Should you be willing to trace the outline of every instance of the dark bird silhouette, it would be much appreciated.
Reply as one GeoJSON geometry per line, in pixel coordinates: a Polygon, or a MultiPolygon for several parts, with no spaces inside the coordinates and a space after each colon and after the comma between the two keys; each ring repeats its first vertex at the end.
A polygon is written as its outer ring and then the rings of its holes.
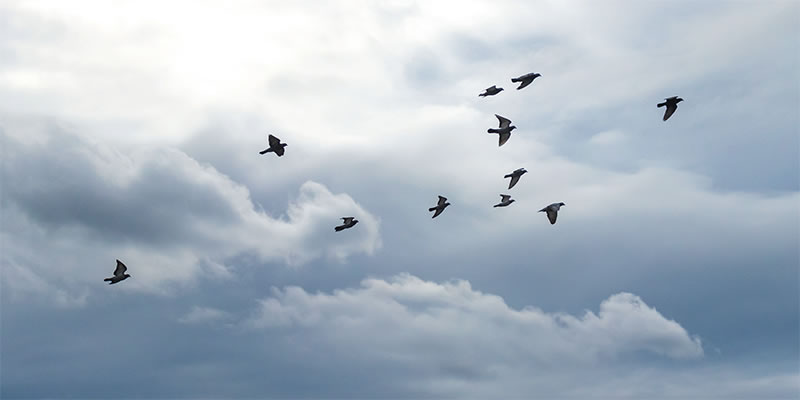
{"type": "Polygon", "coordinates": [[[108,284],[114,284],[126,279],[130,277],[130,275],[126,273],[127,269],[124,263],[117,259],[116,262],[116,267],[113,273],[114,277],[106,278],[103,280],[111,283],[108,284]]]}
{"type": "Polygon", "coordinates": [[[486,89],[485,89],[484,93],[479,94],[479,97],[483,97],[496,95],[497,94],[504,90],[503,88],[497,88],[495,84],[493,86],[486,89]]]}
{"type": "Polygon", "coordinates": [[[551,224],[551,225],[556,223],[558,212],[561,207],[566,205],[561,201],[560,203],[553,203],[542,209],[538,212],[546,212],[548,218],[551,224]]]}
{"type": "Polygon", "coordinates": [[[258,153],[262,155],[270,152],[275,152],[278,157],[283,156],[285,151],[286,143],[280,143],[280,139],[270,134],[268,139],[269,141],[269,147],[264,150],[258,153]]]}
{"type": "Polygon", "coordinates": [[[671,117],[677,108],[677,104],[684,100],[678,96],[674,96],[669,98],[665,98],[665,102],[657,104],[657,107],[667,106],[666,107],[665,113],[663,117],[663,121],[665,121],[671,117]]]}
{"type": "Polygon", "coordinates": [[[523,174],[528,173],[526,172],[528,171],[523,168],[519,168],[511,173],[504,176],[504,178],[511,178],[508,189],[512,188],[516,185],[520,178],[523,174]]]}
{"type": "Polygon", "coordinates": [[[357,224],[359,221],[355,219],[353,218],[355,217],[342,217],[343,222],[341,226],[337,226],[334,228],[336,232],[342,231],[342,230],[350,228],[357,224]]]}
{"type": "Polygon", "coordinates": [[[519,90],[531,84],[534,80],[536,78],[541,76],[541,74],[537,73],[530,73],[514,78],[510,79],[513,83],[520,82],[522,83],[517,88],[517,90],[519,90]]]}
{"type": "Polygon", "coordinates": [[[495,114],[499,122],[499,129],[492,128],[488,129],[487,133],[495,133],[499,134],[499,146],[501,146],[509,140],[511,133],[516,127],[512,125],[510,120],[506,118],[499,115],[495,114]]]}
{"type": "Polygon", "coordinates": [[[433,218],[437,217],[438,215],[442,213],[445,208],[450,205],[446,198],[442,196],[438,196],[439,200],[438,201],[437,206],[429,208],[429,211],[435,211],[435,212],[432,217],[433,218]]]}
{"type": "Polygon", "coordinates": [[[493,206],[494,207],[505,207],[516,201],[513,199],[511,199],[511,196],[506,194],[501,194],[501,202],[493,206]]]}

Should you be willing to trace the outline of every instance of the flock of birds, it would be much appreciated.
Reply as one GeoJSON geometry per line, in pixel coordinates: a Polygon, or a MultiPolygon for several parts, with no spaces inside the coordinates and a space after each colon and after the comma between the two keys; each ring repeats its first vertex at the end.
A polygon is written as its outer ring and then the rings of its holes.
{"type": "MultiPolygon", "coordinates": [[[[502,146],[509,140],[512,131],[516,128],[508,118],[495,114],[499,122],[499,128],[489,128],[487,133],[498,134],[498,146],[502,146]]],[[[286,143],[281,143],[280,139],[269,133],[268,138],[268,147],[258,153],[262,155],[273,152],[279,157],[285,154],[286,143]]],[[[684,100],[676,95],[665,99],[665,101],[657,104],[658,108],[666,106],[662,121],[667,121],[677,109],[677,104],[684,100]]],[[[117,283],[131,277],[127,272],[127,266],[117,258],[117,264],[112,277],[103,279],[111,284],[117,283]]],[[[558,201],[543,208],[538,212],[545,212],[551,225],[555,225],[560,208],[566,204],[558,201]]],[[[511,79],[511,83],[520,83],[516,90],[523,89],[529,85],[542,74],[537,73],[529,73],[511,79]]],[[[436,206],[429,208],[428,212],[433,212],[432,218],[439,216],[450,204],[446,197],[439,195],[436,206]]],[[[524,168],[520,168],[504,176],[504,178],[511,178],[508,189],[512,189],[518,182],[521,176],[528,172],[524,168]]],[[[333,227],[336,232],[351,228],[359,222],[355,217],[341,217],[343,224],[333,227]]],[[[503,89],[494,85],[484,90],[478,97],[487,97],[499,94],[503,89]]],[[[492,207],[506,207],[516,201],[507,194],[501,194],[501,201],[492,207]]]]}

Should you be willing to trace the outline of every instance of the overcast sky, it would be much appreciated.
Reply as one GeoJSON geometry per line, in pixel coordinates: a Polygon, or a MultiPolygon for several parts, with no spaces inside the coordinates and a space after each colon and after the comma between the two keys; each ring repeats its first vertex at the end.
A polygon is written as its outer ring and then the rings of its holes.
{"type": "Polygon", "coordinates": [[[1,267],[0,398],[231,398],[797,398],[800,394],[800,279],[800,3],[793,1],[326,1],[23,1],[0,2],[1,267]],[[511,119],[517,128],[503,147],[486,130],[497,125],[495,112],[511,119]],[[112,274],[117,257],[128,265],[131,278],[111,287],[101,280],[112,274]],[[260,155],[271,132],[288,144],[285,156],[260,155]],[[685,99],[667,122],[656,104],[675,94],[685,99]],[[538,210],[553,202],[565,202],[555,226],[538,210]],[[532,71],[543,75],[520,91],[509,79],[532,71]],[[433,221],[427,209],[444,195],[453,204],[433,221]],[[503,176],[518,168],[529,170],[511,191],[503,176]],[[344,215],[361,221],[352,229],[334,232],[344,215]],[[486,99],[477,95],[493,84],[506,90],[486,99]],[[493,208],[505,192],[517,201],[507,208],[493,208]]]}

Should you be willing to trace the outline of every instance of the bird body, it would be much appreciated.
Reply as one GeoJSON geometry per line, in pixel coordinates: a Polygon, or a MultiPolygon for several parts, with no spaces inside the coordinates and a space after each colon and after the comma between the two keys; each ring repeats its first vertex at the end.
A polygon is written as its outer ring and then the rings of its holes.
{"type": "Polygon", "coordinates": [[[359,221],[357,220],[353,217],[342,217],[343,222],[341,226],[337,226],[334,228],[336,232],[342,231],[342,230],[350,228],[357,224],[359,221]]]}
{"type": "Polygon", "coordinates": [[[497,94],[504,90],[503,88],[497,88],[496,85],[492,85],[494,86],[485,89],[484,93],[479,94],[479,97],[483,97],[492,96],[497,94]]]}
{"type": "Polygon", "coordinates": [[[130,277],[130,275],[126,273],[127,269],[124,263],[117,259],[116,262],[116,267],[113,274],[114,276],[109,278],[105,278],[104,281],[111,282],[108,284],[114,284],[126,279],[130,277]]]}
{"type": "Polygon", "coordinates": [[[677,104],[684,100],[676,95],[672,97],[666,98],[664,102],[657,104],[658,108],[666,106],[665,112],[663,117],[663,121],[665,121],[671,117],[677,108],[677,104]]]}
{"type": "Polygon", "coordinates": [[[511,199],[511,196],[506,194],[501,194],[501,202],[493,206],[494,207],[505,207],[509,205],[515,201],[514,199],[511,199]]]}
{"type": "Polygon", "coordinates": [[[565,203],[561,202],[559,203],[553,203],[538,211],[541,212],[546,212],[548,218],[551,224],[551,225],[556,223],[558,212],[561,207],[565,205],[565,203]]]}
{"type": "Polygon", "coordinates": [[[280,143],[280,139],[270,134],[268,138],[269,144],[268,148],[258,153],[262,155],[270,152],[275,152],[278,157],[283,156],[285,151],[286,143],[280,143]]]}
{"type": "Polygon", "coordinates": [[[442,213],[445,208],[450,205],[446,198],[441,195],[437,197],[439,198],[437,205],[434,207],[429,208],[429,211],[435,211],[432,217],[433,218],[437,217],[438,215],[442,213]]]}
{"type": "Polygon", "coordinates": [[[517,90],[524,88],[532,83],[534,79],[541,76],[541,74],[537,73],[530,73],[514,78],[510,79],[513,83],[520,82],[522,83],[517,88],[517,90]]]}
{"type": "Polygon", "coordinates": [[[526,172],[528,171],[523,168],[519,168],[511,173],[504,176],[504,178],[511,178],[508,189],[512,188],[516,185],[520,178],[523,174],[528,173],[526,172]]]}
{"type": "Polygon", "coordinates": [[[511,133],[516,127],[512,125],[510,120],[497,114],[495,114],[499,122],[499,128],[490,128],[486,131],[489,133],[495,133],[499,134],[499,142],[498,146],[502,146],[503,144],[507,142],[510,137],[511,133]]]}

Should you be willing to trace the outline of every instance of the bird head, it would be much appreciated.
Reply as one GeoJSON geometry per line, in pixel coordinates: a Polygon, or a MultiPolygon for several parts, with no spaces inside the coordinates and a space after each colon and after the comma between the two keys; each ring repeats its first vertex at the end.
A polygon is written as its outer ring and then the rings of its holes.
{"type": "Polygon", "coordinates": [[[509,127],[509,131],[513,131],[515,128],[516,130],[516,126],[512,125],[509,127]]]}
{"type": "Polygon", "coordinates": [[[537,77],[543,76],[539,73],[534,73],[534,79],[537,77]]]}
{"type": "Polygon", "coordinates": [[[522,168],[519,170],[521,175],[522,174],[529,172],[526,169],[522,168]]]}
{"type": "Polygon", "coordinates": [[[132,276],[130,275],[126,273],[122,275],[126,278],[128,278],[132,276]]]}
{"type": "Polygon", "coordinates": [[[354,225],[359,222],[358,220],[354,219],[352,222],[354,225]]]}
{"type": "Polygon", "coordinates": [[[561,206],[565,206],[565,203],[561,202],[558,204],[561,206]]]}
{"type": "Polygon", "coordinates": [[[502,88],[497,88],[498,92],[501,91],[505,90],[502,88]]]}
{"type": "Polygon", "coordinates": [[[676,99],[676,103],[682,102],[683,100],[683,99],[679,97],[676,99]]]}
{"type": "Polygon", "coordinates": [[[515,199],[510,199],[509,202],[509,204],[515,202],[515,199]]]}

